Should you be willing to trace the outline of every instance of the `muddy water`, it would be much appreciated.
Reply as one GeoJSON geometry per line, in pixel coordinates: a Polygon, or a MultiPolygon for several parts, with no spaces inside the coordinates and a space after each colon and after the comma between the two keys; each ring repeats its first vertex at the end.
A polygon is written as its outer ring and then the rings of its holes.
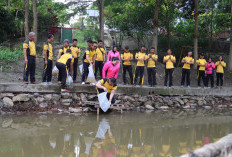
{"type": "Polygon", "coordinates": [[[88,156],[93,157],[112,157],[116,156],[147,157],[172,156],[178,156],[185,153],[189,150],[198,148],[208,143],[214,142],[226,135],[232,132],[232,111],[207,111],[199,110],[201,111],[149,112],[130,112],[122,114],[112,113],[105,115],[101,115],[98,117],[94,114],[70,115],[65,114],[55,115],[0,115],[0,157],[78,157],[76,156],[84,157],[88,156]]]}

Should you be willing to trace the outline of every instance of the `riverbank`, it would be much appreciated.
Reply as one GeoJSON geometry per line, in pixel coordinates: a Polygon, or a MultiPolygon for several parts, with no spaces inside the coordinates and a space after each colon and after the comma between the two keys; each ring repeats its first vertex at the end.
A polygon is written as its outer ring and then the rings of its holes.
{"type": "MultiPolygon", "coordinates": [[[[60,87],[56,84],[47,86],[39,85],[30,85],[6,83],[0,85],[0,107],[1,113],[14,112],[47,112],[52,113],[63,112],[68,113],[95,112],[99,106],[98,101],[97,94],[94,86],[75,84],[69,87],[71,91],[70,93],[60,93],[60,87]]],[[[120,111],[121,109],[126,111],[133,110],[142,110],[140,111],[148,110],[152,111],[153,110],[194,109],[212,109],[216,108],[223,109],[221,108],[228,109],[232,108],[232,88],[216,89],[181,88],[175,87],[172,89],[161,87],[152,88],[148,87],[119,86],[117,92],[115,96],[116,100],[115,106],[113,110],[120,111]]]]}

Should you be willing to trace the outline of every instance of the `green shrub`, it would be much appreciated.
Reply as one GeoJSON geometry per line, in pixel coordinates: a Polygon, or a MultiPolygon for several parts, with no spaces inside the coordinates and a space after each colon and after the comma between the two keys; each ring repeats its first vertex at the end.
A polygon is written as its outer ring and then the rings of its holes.
{"type": "Polygon", "coordinates": [[[17,61],[18,59],[23,57],[23,51],[20,49],[14,49],[13,51],[8,48],[2,47],[0,45],[0,61],[13,62],[17,61]]]}

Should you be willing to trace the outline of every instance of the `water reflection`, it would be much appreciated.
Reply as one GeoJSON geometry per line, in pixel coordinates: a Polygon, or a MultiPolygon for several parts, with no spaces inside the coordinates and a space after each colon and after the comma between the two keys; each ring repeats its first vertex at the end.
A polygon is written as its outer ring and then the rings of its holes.
{"type": "Polygon", "coordinates": [[[123,115],[112,114],[108,115],[102,115],[98,118],[94,114],[78,116],[72,115],[41,115],[11,116],[0,116],[0,123],[1,124],[0,131],[0,156],[9,157],[117,157],[124,157],[128,156],[135,157],[151,157],[162,156],[160,157],[176,156],[187,153],[190,150],[199,148],[206,144],[217,141],[222,137],[232,132],[232,128],[231,124],[232,120],[230,112],[218,112],[212,113],[203,111],[203,114],[188,112],[181,113],[179,112],[155,112],[147,114],[134,112],[126,113],[123,115]]]}

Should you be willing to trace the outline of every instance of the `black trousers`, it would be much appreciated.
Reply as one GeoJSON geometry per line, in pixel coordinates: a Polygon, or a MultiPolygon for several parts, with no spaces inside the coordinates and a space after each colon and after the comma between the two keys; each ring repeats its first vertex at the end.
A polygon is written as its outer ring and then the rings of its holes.
{"type": "Polygon", "coordinates": [[[126,72],[128,71],[130,78],[131,84],[133,84],[133,80],[132,67],[131,65],[123,65],[123,81],[125,85],[127,83],[126,76],[126,72]]]}
{"type": "Polygon", "coordinates": [[[28,77],[30,73],[30,79],[31,83],[34,82],[35,82],[35,71],[36,65],[35,60],[35,56],[27,56],[28,62],[29,63],[25,65],[24,70],[23,78],[24,82],[28,82],[28,77]]]}
{"type": "MultiPolygon", "coordinates": [[[[104,92],[104,90],[99,88],[97,88],[97,90],[99,94],[104,92]]],[[[114,104],[116,100],[115,99],[113,96],[111,103],[112,104],[114,104]]],[[[110,94],[112,93],[107,93],[107,98],[109,101],[110,98],[110,94]]]]}
{"type": "Polygon", "coordinates": [[[76,81],[77,76],[78,62],[78,58],[74,58],[73,69],[73,81],[76,81]]]}
{"type": "Polygon", "coordinates": [[[205,75],[205,71],[201,70],[199,70],[198,73],[198,86],[201,86],[201,78],[203,82],[204,87],[206,83],[205,75]]]}
{"type": "Polygon", "coordinates": [[[187,86],[190,86],[190,69],[182,69],[182,74],[181,85],[184,86],[185,82],[185,78],[186,80],[187,86]]]}
{"type": "Polygon", "coordinates": [[[210,79],[211,86],[213,89],[214,85],[214,74],[207,74],[206,77],[206,85],[208,88],[209,81],[210,79]]]}
{"type": "Polygon", "coordinates": [[[88,77],[89,69],[88,69],[90,64],[85,62],[83,62],[83,67],[82,78],[82,82],[85,82],[86,78],[88,77]]]}
{"type": "Polygon", "coordinates": [[[63,82],[61,83],[61,87],[62,89],[66,89],[67,88],[66,84],[67,76],[68,78],[68,73],[67,66],[64,64],[57,62],[56,65],[59,71],[58,77],[58,81],[59,81],[63,82]]]}
{"type": "Polygon", "coordinates": [[[155,67],[153,68],[147,68],[148,78],[148,84],[154,86],[156,85],[156,68],[155,67]]]}
{"type": "Polygon", "coordinates": [[[220,82],[220,86],[223,86],[224,74],[225,73],[216,73],[217,80],[217,84],[216,82],[217,86],[219,86],[219,82],[220,82]]]}
{"type": "Polygon", "coordinates": [[[140,78],[139,84],[142,85],[142,81],[144,73],[144,66],[137,66],[136,68],[135,75],[134,83],[135,85],[137,83],[138,75],[140,78]]]}
{"type": "Polygon", "coordinates": [[[168,79],[169,77],[169,87],[173,86],[173,74],[174,68],[172,69],[165,69],[165,75],[164,86],[167,86],[168,79]]]}
{"type": "Polygon", "coordinates": [[[42,82],[51,82],[52,78],[52,71],[53,65],[53,61],[48,59],[47,61],[47,65],[45,64],[44,63],[44,68],[42,76],[42,82]]]}
{"type": "Polygon", "coordinates": [[[103,61],[95,61],[95,76],[97,79],[97,74],[99,69],[100,77],[101,78],[102,78],[102,74],[103,64],[104,66],[103,61]]]}

